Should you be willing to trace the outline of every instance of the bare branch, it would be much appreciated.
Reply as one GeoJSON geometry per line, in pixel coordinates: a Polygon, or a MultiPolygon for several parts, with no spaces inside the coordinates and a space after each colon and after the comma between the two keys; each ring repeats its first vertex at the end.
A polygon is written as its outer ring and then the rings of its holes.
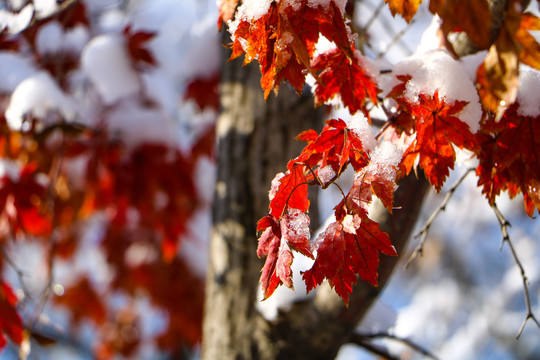
{"type": "Polygon", "coordinates": [[[365,334],[354,334],[352,343],[357,343],[357,340],[360,340],[361,338],[368,339],[372,339],[385,338],[397,341],[402,343],[406,345],[421,354],[427,357],[437,360],[439,358],[428,350],[412,341],[406,338],[399,337],[395,335],[384,332],[379,333],[365,334]],[[356,339],[358,336],[360,339],[356,339]]]}
{"type": "Polygon", "coordinates": [[[423,254],[424,247],[430,228],[434,221],[436,219],[440,212],[444,211],[449,201],[457,189],[468,175],[475,169],[470,167],[452,186],[447,193],[445,197],[438,207],[435,209],[422,228],[419,233],[415,235],[415,238],[421,237],[419,243],[410,257],[407,262],[405,266],[408,267],[412,261],[423,254]]]}
{"type": "Polygon", "coordinates": [[[0,254],[2,255],[2,259],[6,261],[6,262],[15,272],[20,284],[21,288],[24,293],[24,295],[30,299],[32,299],[32,295],[26,284],[26,282],[24,278],[28,276],[28,274],[18,266],[15,262],[7,252],[4,246],[0,246],[0,254]]]}
{"type": "Polygon", "coordinates": [[[501,249],[505,242],[507,243],[511,251],[514,260],[520,271],[523,283],[523,288],[525,300],[526,308],[526,316],[521,325],[517,333],[516,338],[519,339],[524,330],[525,327],[528,320],[532,320],[537,326],[540,330],[540,323],[537,318],[534,314],[532,310],[530,295],[528,284],[528,279],[523,266],[518,256],[512,241],[508,233],[508,229],[511,225],[503,215],[500,211],[495,202],[492,206],[500,226],[503,238],[502,237],[501,249]]]}
{"type": "Polygon", "coordinates": [[[377,54],[377,58],[381,58],[387,54],[390,49],[394,46],[399,43],[401,47],[405,49],[408,54],[410,54],[413,52],[405,43],[401,41],[401,39],[404,35],[416,21],[416,18],[413,18],[408,25],[402,29],[396,34],[394,36],[391,41],[386,47],[385,49],[381,51],[377,54]]]}
{"type": "Polygon", "coordinates": [[[348,343],[357,345],[363,348],[376,355],[378,355],[385,359],[392,360],[399,360],[400,358],[396,356],[391,354],[388,350],[380,346],[375,345],[371,342],[371,338],[358,334],[353,334],[348,343]]]}

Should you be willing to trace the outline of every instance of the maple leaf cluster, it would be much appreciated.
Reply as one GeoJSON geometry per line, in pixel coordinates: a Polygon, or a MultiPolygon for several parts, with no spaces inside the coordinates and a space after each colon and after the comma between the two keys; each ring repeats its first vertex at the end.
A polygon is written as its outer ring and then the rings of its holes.
{"type": "MultiPolygon", "coordinates": [[[[527,214],[532,217],[536,208],[540,212],[540,107],[532,113],[524,113],[518,94],[520,62],[540,71],[540,46],[528,31],[540,29],[540,20],[535,15],[525,12],[519,0],[509,1],[502,14],[494,15],[503,19],[499,30],[493,31],[488,1],[456,1],[430,0],[428,9],[441,19],[440,33],[447,52],[433,57],[461,70],[437,68],[421,63],[430,61],[419,56],[399,69],[380,76],[356,48],[344,12],[334,0],[326,2],[292,1],[266,1],[267,11],[239,6],[233,21],[230,5],[236,6],[238,1],[222,2],[221,13],[224,21],[229,21],[233,41],[231,59],[244,55],[244,63],[258,60],[262,74],[261,85],[266,97],[285,80],[301,93],[307,74],[313,77],[315,106],[337,99],[353,114],[361,110],[369,121],[368,103],[382,108],[389,118],[378,138],[395,143],[402,151],[401,161],[372,165],[373,153],[341,119],[329,120],[321,133],[309,130],[298,136],[308,143],[299,156],[288,163],[286,172],[278,175],[271,184],[269,214],[258,222],[258,229],[261,233],[257,255],[267,258],[260,278],[265,300],[281,284],[293,288],[291,265],[296,251],[314,260],[313,267],[302,274],[309,292],[326,279],[346,303],[358,277],[376,286],[379,254],[397,255],[388,237],[368,215],[368,206],[376,195],[391,213],[393,206],[393,194],[402,175],[420,168],[436,191],[440,191],[455,165],[458,148],[477,158],[478,184],[491,205],[503,190],[513,197],[522,193],[527,214]],[[310,240],[308,186],[331,187],[349,165],[356,171],[353,186],[334,209],[335,220],[314,240],[310,240]],[[459,63],[450,58],[458,58],[449,37],[464,32],[478,50],[488,50],[485,58],[477,67],[476,78],[471,81],[459,63]],[[465,91],[442,83],[436,78],[442,70],[457,76],[439,76],[449,82],[459,82],[467,85],[465,91]],[[379,79],[391,79],[392,88],[379,90],[379,79]],[[315,46],[321,39],[331,44],[328,50],[317,51],[315,46]]],[[[421,2],[417,0],[385,0],[393,15],[400,15],[408,22],[412,20],[421,2]]]]}
{"type": "Polygon", "coordinates": [[[291,267],[293,260],[292,249],[312,259],[316,250],[317,256],[312,268],[303,273],[303,278],[306,283],[308,292],[326,280],[346,302],[358,275],[373,285],[377,285],[377,270],[380,252],[389,255],[397,255],[387,234],[380,230],[378,224],[368,218],[368,206],[372,200],[373,194],[377,195],[391,212],[393,195],[396,187],[395,180],[398,170],[386,173],[378,171],[378,166],[370,161],[370,155],[365,149],[359,136],[340,119],[328,120],[320,135],[312,130],[300,134],[298,138],[308,142],[301,154],[289,162],[287,173],[277,175],[273,182],[270,196],[269,215],[261,219],[258,224],[258,230],[263,232],[260,238],[257,252],[260,257],[266,256],[266,261],[260,277],[265,299],[271,295],[280,283],[293,288],[291,267]],[[341,203],[335,207],[336,221],[329,226],[314,243],[310,243],[309,218],[307,212],[309,208],[308,185],[318,185],[325,188],[331,185],[350,164],[358,173],[352,187],[341,203]]]}
{"type": "MultiPolygon", "coordinates": [[[[196,168],[202,159],[213,160],[215,132],[212,126],[201,128],[185,149],[163,141],[128,142],[123,134],[107,126],[110,113],[119,103],[105,105],[98,100],[93,108],[96,121],[92,123],[67,118],[52,105],[42,114],[29,111],[23,115],[21,128],[14,128],[5,115],[10,99],[9,95],[0,95],[0,246],[2,250],[0,269],[3,273],[8,266],[18,266],[8,256],[10,249],[24,243],[34,243],[42,249],[47,262],[50,283],[41,295],[26,290],[23,279],[19,277],[21,292],[14,292],[14,287],[0,274],[0,351],[9,341],[26,349],[31,342],[45,346],[57,343],[65,335],[48,333],[41,317],[41,302],[51,298],[50,305],[67,310],[71,320],[68,332],[89,324],[94,331],[93,353],[96,358],[109,359],[121,356],[134,359],[145,344],[151,342],[162,351],[177,355],[200,342],[204,283],[180,253],[183,243],[197,237],[188,226],[194,214],[206,206],[195,183],[196,168]],[[95,235],[94,245],[112,276],[105,281],[96,280],[95,268],[87,272],[74,271],[67,284],[61,284],[63,289],[52,296],[52,275],[58,262],[78,269],[80,258],[87,256],[89,234],[95,235]],[[150,306],[165,314],[169,322],[161,334],[145,335],[138,301],[148,299],[150,306]],[[118,304],[118,296],[128,299],[123,304],[118,304]]],[[[92,25],[84,2],[76,2],[53,16],[40,20],[19,34],[0,36],[0,50],[28,59],[58,86],[58,91],[68,94],[72,90],[73,74],[81,70],[81,53],[61,47],[55,52],[41,52],[38,42],[40,31],[54,22],[66,33],[78,26],[90,33],[92,25]]],[[[119,36],[131,70],[139,76],[159,63],[149,47],[157,33],[135,30],[129,24],[119,36]]],[[[194,98],[202,108],[217,108],[217,94],[211,99],[202,99],[199,81],[217,87],[218,76],[208,79],[193,79],[185,98],[194,98]]],[[[158,109],[157,101],[143,91],[132,99],[145,110],[158,109]]]]}
{"type": "Polygon", "coordinates": [[[340,95],[344,103],[353,113],[359,110],[366,111],[365,106],[368,99],[375,103],[377,91],[373,74],[366,67],[364,58],[355,49],[354,37],[345,23],[342,9],[332,0],[325,4],[314,5],[304,1],[271,1],[268,12],[259,17],[249,15],[244,5],[239,8],[235,21],[230,27],[233,38],[231,60],[245,54],[244,65],[257,58],[261,72],[261,85],[267,98],[271,90],[277,91],[281,82],[288,81],[300,94],[306,81],[307,74],[311,74],[317,81],[315,96],[316,103],[319,105],[340,95]],[[336,46],[326,52],[318,53],[315,47],[321,35],[336,46]]]}

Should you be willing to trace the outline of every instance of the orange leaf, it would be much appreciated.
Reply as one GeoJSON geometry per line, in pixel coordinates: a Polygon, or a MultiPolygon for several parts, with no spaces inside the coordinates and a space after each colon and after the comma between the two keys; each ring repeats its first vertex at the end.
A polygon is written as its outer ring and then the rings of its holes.
{"type": "Polygon", "coordinates": [[[528,31],[536,31],[540,30],[540,19],[536,16],[530,13],[526,13],[522,15],[522,19],[519,27],[515,35],[516,42],[518,42],[521,46],[521,51],[519,55],[519,58],[521,62],[538,70],[540,70],[540,45],[536,40],[528,31]]]}
{"type": "Polygon", "coordinates": [[[470,131],[468,126],[456,116],[468,104],[460,100],[453,103],[446,103],[445,99],[440,99],[436,91],[432,97],[420,93],[418,104],[409,104],[402,98],[401,100],[407,108],[407,112],[416,119],[415,127],[416,131],[416,137],[403,156],[403,163],[408,174],[417,161],[436,191],[440,191],[445,180],[449,173],[449,169],[453,169],[456,156],[452,144],[462,148],[472,149],[474,146],[473,135],[470,131]]]}
{"type": "Polygon", "coordinates": [[[502,113],[503,109],[513,103],[517,95],[517,91],[519,84],[519,58],[521,50],[519,45],[514,38],[521,22],[521,17],[516,11],[514,6],[509,6],[510,10],[507,15],[504,23],[500,30],[495,43],[491,46],[484,62],[477,70],[477,78],[478,90],[481,101],[485,108],[494,113],[499,117],[502,113]]]}
{"type": "Polygon", "coordinates": [[[388,5],[393,16],[397,14],[401,15],[409,23],[413,17],[416,13],[420,4],[421,4],[422,0],[384,0],[388,5]]]}
{"type": "Polygon", "coordinates": [[[221,0],[219,3],[219,11],[218,28],[221,32],[222,25],[223,23],[227,23],[228,21],[233,19],[234,13],[239,2],[239,0],[221,0]]]}
{"type": "Polygon", "coordinates": [[[491,43],[491,14],[487,0],[431,0],[429,6],[430,11],[434,14],[438,14],[442,20],[442,30],[445,36],[454,31],[458,30],[466,32],[473,43],[480,49],[487,49],[491,43]]]}

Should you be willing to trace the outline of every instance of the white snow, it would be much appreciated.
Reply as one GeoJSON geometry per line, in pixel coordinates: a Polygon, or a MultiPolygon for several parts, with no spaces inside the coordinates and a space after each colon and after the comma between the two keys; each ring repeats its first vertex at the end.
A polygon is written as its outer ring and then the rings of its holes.
{"type": "Polygon", "coordinates": [[[65,121],[70,121],[74,120],[76,113],[76,106],[72,99],[61,90],[57,84],[48,73],[44,71],[40,71],[19,84],[13,93],[8,107],[5,114],[9,126],[15,130],[21,130],[23,123],[23,118],[26,114],[30,114],[40,119],[46,123],[48,119],[47,115],[51,112],[57,111],[62,116],[65,121]]]}
{"type": "Polygon", "coordinates": [[[39,18],[43,18],[51,15],[55,13],[57,9],[58,5],[56,0],[35,0],[33,2],[37,17],[39,18]]]}
{"type": "Polygon", "coordinates": [[[520,105],[518,112],[520,115],[534,117],[538,117],[540,113],[540,74],[537,70],[529,69],[521,70],[520,77],[520,87],[517,96],[517,101],[520,105]]]}
{"type": "Polygon", "coordinates": [[[268,13],[270,7],[274,0],[244,0],[242,4],[244,4],[238,9],[238,13],[246,17],[247,20],[253,21],[258,19],[268,13]]]}
{"type": "Polygon", "coordinates": [[[140,89],[140,81],[137,74],[133,68],[123,39],[115,35],[102,35],[94,38],[87,44],[82,54],[82,65],[84,70],[92,82],[98,90],[105,104],[110,105],[122,98],[137,93],[140,89]]]}
{"type": "Polygon", "coordinates": [[[377,140],[375,137],[366,117],[360,112],[356,112],[347,123],[347,127],[353,131],[360,139],[364,148],[364,150],[369,151],[373,149],[377,144],[377,140]]]}
{"type": "Polygon", "coordinates": [[[380,83],[385,94],[391,91],[394,86],[398,84],[397,75],[409,75],[413,77],[407,84],[405,94],[409,101],[417,103],[419,94],[424,94],[433,95],[437,90],[440,99],[444,98],[448,102],[452,103],[456,101],[467,101],[468,105],[458,114],[459,119],[467,124],[473,133],[479,130],[479,123],[481,119],[482,112],[476,88],[459,62],[455,61],[447,52],[440,50],[436,50],[421,54],[416,54],[396,64],[390,79],[386,75],[384,80],[380,83]]]}
{"type": "Polygon", "coordinates": [[[4,9],[0,9],[0,31],[7,29],[10,34],[18,33],[24,30],[30,23],[34,15],[34,7],[32,4],[28,4],[22,9],[17,13],[13,13],[4,9]]]}
{"type": "Polygon", "coordinates": [[[370,161],[368,165],[365,169],[366,173],[371,173],[390,181],[394,181],[396,176],[396,169],[402,158],[402,153],[398,148],[398,147],[391,142],[387,141],[382,141],[370,154],[370,161]]]}
{"type": "Polygon", "coordinates": [[[53,54],[59,52],[63,45],[64,32],[63,28],[58,21],[52,21],[40,27],[37,35],[36,42],[36,46],[40,54],[45,54],[49,53],[53,54]]]}
{"type": "Polygon", "coordinates": [[[136,101],[124,101],[116,105],[107,116],[107,126],[111,134],[118,134],[128,146],[136,146],[142,143],[160,143],[168,145],[174,148],[178,148],[179,142],[178,129],[173,120],[165,115],[158,109],[154,109],[146,107],[136,101]]]}

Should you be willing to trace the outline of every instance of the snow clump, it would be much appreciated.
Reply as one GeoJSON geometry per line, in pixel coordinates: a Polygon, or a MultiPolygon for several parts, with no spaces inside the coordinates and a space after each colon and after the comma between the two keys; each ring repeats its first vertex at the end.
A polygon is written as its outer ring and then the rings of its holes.
{"type": "Polygon", "coordinates": [[[416,54],[396,64],[390,79],[387,78],[380,83],[384,93],[387,94],[399,83],[397,76],[402,75],[408,75],[412,77],[407,83],[404,96],[411,102],[416,103],[420,94],[426,94],[433,95],[437,90],[440,100],[444,98],[446,102],[465,101],[468,103],[458,116],[460,120],[467,124],[473,133],[479,131],[482,112],[477,91],[473,83],[460,63],[455,60],[445,51],[440,50],[436,50],[421,54],[416,54]]]}
{"type": "Polygon", "coordinates": [[[5,114],[8,124],[12,130],[21,130],[24,122],[23,117],[27,114],[32,114],[33,116],[47,122],[47,114],[52,111],[58,111],[64,119],[70,121],[74,120],[76,113],[76,106],[72,99],[64,93],[48,73],[44,71],[40,71],[25,80],[19,84],[13,93],[8,107],[5,114]]]}

